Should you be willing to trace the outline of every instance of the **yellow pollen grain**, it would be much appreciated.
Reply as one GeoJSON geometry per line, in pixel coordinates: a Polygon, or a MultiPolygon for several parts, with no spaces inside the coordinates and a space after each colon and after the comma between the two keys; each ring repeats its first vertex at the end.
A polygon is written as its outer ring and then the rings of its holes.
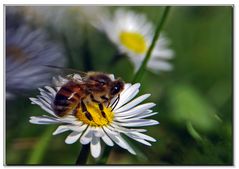
{"type": "Polygon", "coordinates": [[[89,103],[91,104],[86,104],[86,107],[88,112],[92,118],[93,119],[89,119],[89,114],[87,118],[87,116],[86,112],[82,112],[81,108],[78,109],[75,116],[81,121],[86,124],[90,125],[91,126],[97,126],[97,127],[101,126],[105,126],[111,123],[113,120],[114,115],[110,107],[108,109],[105,105],[103,106],[104,116],[103,114],[99,108],[98,104],[94,103],[89,103]]]}
{"type": "Polygon", "coordinates": [[[147,49],[147,45],[143,35],[139,33],[136,32],[122,31],[119,36],[120,42],[128,49],[138,54],[140,54],[145,53],[147,49]]]}

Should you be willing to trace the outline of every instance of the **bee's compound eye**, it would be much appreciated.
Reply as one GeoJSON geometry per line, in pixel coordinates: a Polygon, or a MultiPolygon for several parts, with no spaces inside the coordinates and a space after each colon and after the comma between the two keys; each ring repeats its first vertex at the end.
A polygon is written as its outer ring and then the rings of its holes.
{"type": "Polygon", "coordinates": [[[120,92],[121,88],[122,87],[118,84],[117,84],[113,86],[111,90],[111,94],[114,95],[120,92]]]}

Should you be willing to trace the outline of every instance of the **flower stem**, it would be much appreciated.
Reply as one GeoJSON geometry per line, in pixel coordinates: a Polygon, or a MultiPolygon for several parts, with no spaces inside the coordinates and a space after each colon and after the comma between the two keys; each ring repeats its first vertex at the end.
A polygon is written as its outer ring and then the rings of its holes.
{"type": "Polygon", "coordinates": [[[87,161],[90,151],[90,144],[86,144],[88,145],[82,145],[81,151],[77,159],[76,164],[77,165],[85,165],[87,161]]]}
{"type": "Polygon", "coordinates": [[[142,78],[145,68],[146,67],[149,60],[151,56],[151,54],[159,37],[160,33],[160,31],[161,31],[167,17],[169,12],[170,7],[168,6],[166,6],[164,10],[163,14],[158,25],[157,26],[154,37],[153,38],[152,42],[150,46],[142,63],[140,67],[136,73],[134,77],[133,82],[139,82],[142,78]]]}

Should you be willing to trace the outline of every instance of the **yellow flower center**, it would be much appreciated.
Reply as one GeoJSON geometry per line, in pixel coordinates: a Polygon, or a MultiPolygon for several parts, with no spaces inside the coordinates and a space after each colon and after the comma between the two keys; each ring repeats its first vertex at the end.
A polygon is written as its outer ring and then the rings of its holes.
{"type": "Polygon", "coordinates": [[[142,53],[146,52],[147,48],[147,45],[143,35],[139,33],[135,32],[122,31],[120,34],[119,39],[120,37],[120,42],[127,48],[132,51],[138,54],[142,54],[142,53]]]}
{"type": "Polygon", "coordinates": [[[84,123],[89,125],[92,126],[104,126],[110,124],[113,120],[114,115],[112,111],[111,112],[111,107],[109,107],[107,108],[104,104],[103,106],[103,110],[100,110],[99,105],[96,103],[92,103],[92,102],[88,104],[86,104],[86,106],[87,112],[82,112],[82,109],[80,108],[77,110],[76,115],[77,118],[84,123]]]}

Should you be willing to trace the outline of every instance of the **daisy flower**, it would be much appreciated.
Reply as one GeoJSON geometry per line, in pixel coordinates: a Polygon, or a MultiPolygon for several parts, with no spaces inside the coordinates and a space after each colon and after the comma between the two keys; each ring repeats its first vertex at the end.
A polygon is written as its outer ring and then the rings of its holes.
{"type": "Polygon", "coordinates": [[[7,98],[12,98],[10,97],[15,95],[13,94],[20,91],[26,91],[47,85],[51,80],[52,75],[54,71],[48,69],[45,65],[65,66],[66,60],[64,54],[63,49],[60,45],[49,40],[47,32],[42,29],[31,29],[27,24],[23,24],[16,27],[7,27],[6,34],[6,78],[7,98]]]}
{"type": "MultiPolygon", "coordinates": [[[[151,146],[150,142],[155,142],[155,139],[145,134],[146,130],[138,127],[150,126],[158,124],[158,122],[152,119],[147,119],[145,118],[157,114],[150,109],[156,105],[153,103],[149,103],[139,104],[150,96],[150,94],[145,94],[136,98],[134,97],[139,93],[140,83],[132,84],[126,83],[124,90],[120,94],[120,100],[113,110],[112,106],[115,98],[111,100],[110,106],[103,105],[103,109],[105,113],[104,117],[100,111],[97,103],[86,104],[87,109],[93,120],[89,120],[85,114],[81,112],[74,114],[69,114],[62,117],[57,116],[52,108],[53,102],[57,92],[60,90],[61,86],[65,84],[68,80],[60,76],[58,78],[54,78],[54,84],[59,87],[52,87],[46,86],[45,88],[39,89],[41,94],[34,98],[30,98],[33,104],[35,104],[39,106],[49,114],[38,117],[34,116],[30,118],[30,122],[34,124],[59,124],[58,128],[52,134],[56,135],[70,130],[70,133],[65,140],[65,144],[72,144],[79,140],[82,145],[90,144],[91,155],[95,158],[99,157],[101,153],[101,139],[106,145],[110,146],[117,145],[127,150],[132,154],[136,154],[132,148],[123,137],[126,136],[132,139],[148,146],[151,146]]],[[[114,79],[113,75],[109,76],[114,79]]],[[[75,76],[80,76],[76,74],[75,76]]]]}
{"type": "MultiPolygon", "coordinates": [[[[152,41],[155,32],[153,26],[147,19],[144,14],[137,14],[131,11],[127,11],[123,9],[117,9],[112,17],[106,13],[102,14],[98,22],[93,24],[96,28],[105,33],[110,40],[116,45],[120,53],[127,55],[134,66],[136,71],[138,70],[141,64],[152,41]]],[[[172,58],[174,54],[173,50],[168,48],[169,42],[168,38],[163,34],[161,34],[152,53],[151,59],[149,61],[147,66],[152,72],[157,73],[162,70],[164,71],[168,71],[172,70],[172,65],[166,61],[172,58]]]]}

